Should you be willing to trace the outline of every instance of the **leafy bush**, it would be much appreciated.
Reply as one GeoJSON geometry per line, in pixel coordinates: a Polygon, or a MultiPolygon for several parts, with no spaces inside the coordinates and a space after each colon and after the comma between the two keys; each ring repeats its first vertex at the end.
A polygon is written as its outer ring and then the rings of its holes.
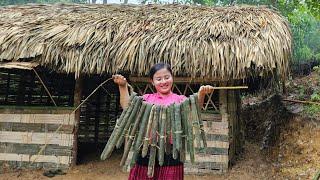
{"type": "Polygon", "coordinates": [[[312,105],[308,105],[304,107],[304,110],[306,114],[312,117],[318,116],[316,115],[320,113],[320,106],[318,105],[314,105],[314,104],[312,105]]]}
{"type": "Polygon", "coordinates": [[[315,92],[315,94],[314,92],[311,96],[311,101],[316,101],[320,102],[320,93],[315,92]]]}

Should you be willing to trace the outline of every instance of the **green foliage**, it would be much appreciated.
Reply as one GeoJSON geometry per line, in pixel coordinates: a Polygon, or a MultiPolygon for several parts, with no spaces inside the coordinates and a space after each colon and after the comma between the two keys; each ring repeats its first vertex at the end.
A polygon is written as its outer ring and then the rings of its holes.
{"type": "Polygon", "coordinates": [[[311,59],[313,57],[313,53],[312,51],[307,45],[303,44],[302,43],[302,47],[298,47],[294,53],[294,56],[298,59],[303,60],[307,60],[307,61],[311,59]]]}
{"type": "Polygon", "coordinates": [[[298,95],[299,93],[298,99],[304,100],[305,98],[305,90],[306,92],[305,86],[301,85],[298,86],[298,93],[299,91],[298,95]]]}
{"type": "Polygon", "coordinates": [[[320,29],[320,24],[319,20],[318,20],[310,14],[310,10],[305,6],[299,6],[298,8],[294,10],[291,14],[288,14],[288,19],[291,25],[291,27],[293,35],[293,49],[294,47],[293,56],[293,60],[296,61],[308,61],[312,59],[320,50],[319,48],[320,44],[320,34],[319,27],[320,29]]]}
{"type": "Polygon", "coordinates": [[[314,66],[313,68],[313,72],[314,71],[318,73],[320,73],[320,66],[314,66]]]}
{"type": "MultiPolygon", "coordinates": [[[[314,117],[318,115],[319,115],[320,111],[320,106],[315,104],[311,104],[313,105],[308,105],[304,107],[304,110],[306,114],[312,117],[314,117]]],[[[318,102],[320,102],[320,93],[318,92],[314,92],[311,96],[311,98],[310,96],[311,101],[318,102]]]]}
{"type": "Polygon", "coordinates": [[[304,107],[304,112],[305,110],[306,114],[312,117],[314,117],[318,114],[320,113],[320,106],[318,105],[309,105],[304,107]]]}
{"type": "Polygon", "coordinates": [[[316,92],[314,92],[311,96],[311,101],[316,101],[320,102],[320,94],[316,92]]]}
{"type": "Polygon", "coordinates": [[[317,53],[315,56],[315,61],[316,59],[319,63],[320,61],[320,53],[317,53]]]}

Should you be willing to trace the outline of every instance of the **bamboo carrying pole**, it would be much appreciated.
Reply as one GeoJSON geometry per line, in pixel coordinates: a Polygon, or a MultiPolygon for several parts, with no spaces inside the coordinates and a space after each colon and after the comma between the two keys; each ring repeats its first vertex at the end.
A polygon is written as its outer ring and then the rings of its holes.
{"type": "Polygon", "coordinates": [[[284,101],[292,102],[296,103],[311,104],[316,105],[320,105],[320,103],[318,102],[307,101],[295,100],[285,99],[281,99],[284,101]]]}
{"type": "Polygon", "coordinates": [[[212,88],[216,90],[223,89],[229,90],[240,89],[248,89],[248,86],[222,86],[220,87],[214,87],[212,88]]]}

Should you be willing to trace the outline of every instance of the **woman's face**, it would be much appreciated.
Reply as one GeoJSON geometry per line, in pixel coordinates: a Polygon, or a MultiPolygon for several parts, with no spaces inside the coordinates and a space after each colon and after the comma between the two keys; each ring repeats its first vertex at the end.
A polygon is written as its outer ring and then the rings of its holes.
{"type": "Polygon", "coordinates": [[[166,95],[170,93],[171,91],[172,86],[173,82],[173,78],[170,72],[165,68],[163,68],[159,70],[154,74],[152,81],[152,83],[159,94],[160,93],[162,95],[166,95]]]}

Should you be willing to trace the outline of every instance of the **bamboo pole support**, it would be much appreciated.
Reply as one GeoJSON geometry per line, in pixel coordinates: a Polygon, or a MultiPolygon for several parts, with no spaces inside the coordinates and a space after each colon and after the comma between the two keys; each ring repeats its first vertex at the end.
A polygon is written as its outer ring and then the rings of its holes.
{"type": "MultiPolygon", "coordinates": [[[[72,162],[72,166],[75,166],[77,161],[77,157],[78,141],[78,132],[80,120],[80,109],[77,109],[75,112],[75,123],[73,135],[74,135],[73,141],[72,162]]],[[[83,83],[83,79],[81,76],[77,78],[75,83],[74,98],[74,105],[75,107],[81,104],[82,90],[83,83]]]]}

